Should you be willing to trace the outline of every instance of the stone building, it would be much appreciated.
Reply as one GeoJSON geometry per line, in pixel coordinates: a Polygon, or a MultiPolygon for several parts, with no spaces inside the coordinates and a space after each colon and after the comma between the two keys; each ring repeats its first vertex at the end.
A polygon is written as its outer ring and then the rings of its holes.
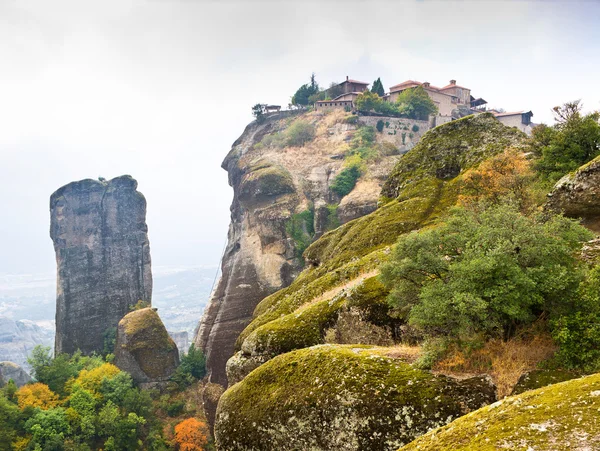
{"type": "Polygon", "coordinates": [[[531,111],[503,112],[496,112],[492,111],[495,117],[502,123],[507,126],[511,127],[515,127],[527,134],[531,134],[531,131],[534,125],[531,121],[533,114],[531,111]]]}

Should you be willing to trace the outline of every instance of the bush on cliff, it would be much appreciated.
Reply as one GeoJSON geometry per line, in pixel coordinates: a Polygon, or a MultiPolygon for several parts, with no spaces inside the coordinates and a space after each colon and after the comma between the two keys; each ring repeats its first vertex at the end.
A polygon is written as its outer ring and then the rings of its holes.
{"type": "Polygon", "coordinates": [[[581,105],[578,101],[567,103],[554,109],[557,122],[553,127],[542,125],[535,128],[532,135],[531,142],[534,153],[539,156],[536,166],[543,179],[553,183],[569,172],[575,170],[582,165],[590,161],[600,154],[600,112],[595,112],[585,115],[581,114],[581,105]]]}
{"type": "Polygon", "coordinates": [[[467,338],[482,333],[488,336],[510,337],[518,326],[530,323],[542,315],[559,315],[570,305],[569,301],[576,298],[578,286],[584,276],[583,268],[574,255],[584,240],[592,238],[592,233],[572,220],[557,215],[547,219],[523,216],[512,205],[499,205],[478,210],[456,209],[444,226],[402,236],[394,248],[389,262],[382,266],[382,280],[391,291],[390,302],[410,324],[422,330],[428,337],[445,336],[455,339],[467,338]]]}

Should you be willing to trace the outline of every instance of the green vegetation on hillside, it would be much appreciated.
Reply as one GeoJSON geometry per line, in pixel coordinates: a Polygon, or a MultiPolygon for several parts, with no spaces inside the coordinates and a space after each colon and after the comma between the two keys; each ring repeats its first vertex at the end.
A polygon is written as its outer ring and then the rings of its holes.
{"type": "Polygon", "coordinates": [[[429,116],[437,113],[437,107],[423,88],[419,86],[415,88],[408,89],[399,94],[395,104],[382,99],[382,94],[375,90],[367,91],[362,92],[356,99],[355,104],[357,110],[367,113],[372,111],[389,116],[405,117],[418,120],[427,120],[429,116]]]}
{"type": "Polygon", "coordinates": [[[575,258],[575,254],[593,234],[574,221],[561,216],[541,217],[527,217],[509,204],[479,207],[482,209],[456,209],[442,226],[401,236],[394,248],[390,259],[382,268],[382,279],[391,291],[390,301],[402,317],[429,337],[441,336],[465,340],[481,336],[510,338],[518,328],[531,323],[541,317],[556,317],[569,311],[584,273],[584,264],[575,258]]]}

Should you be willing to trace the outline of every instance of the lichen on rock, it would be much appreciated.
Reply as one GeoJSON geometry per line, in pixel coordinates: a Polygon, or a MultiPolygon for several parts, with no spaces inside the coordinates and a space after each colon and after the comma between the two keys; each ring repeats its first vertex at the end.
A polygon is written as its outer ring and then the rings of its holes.
{"type": "Polygon", "coordinates": [[[441,450],[464,451],[491,451],[500,449],[548,451],[595,450],[600,448],[600,373],[582,378],[556,384],[507,398],[457,419],[448,425],[435,430],[400,449],[404,451],[436,451],[441,450]]]}
{"type": "Polygon", "coordinates": [[[252,372],[241,382],[228,389],[219,402],[215,431],[217,446],[221,451],[267,449],[290,450],[308,449],[317,450],[393,450],[435,427],[445,424],[470,411],[495,400],[494,387],[487,378],[478,378],[461,381],[420,371],[397,359],[384,356],[375,348],[357,345],[321,345],[284,354],[268,362],[252,372]]]}

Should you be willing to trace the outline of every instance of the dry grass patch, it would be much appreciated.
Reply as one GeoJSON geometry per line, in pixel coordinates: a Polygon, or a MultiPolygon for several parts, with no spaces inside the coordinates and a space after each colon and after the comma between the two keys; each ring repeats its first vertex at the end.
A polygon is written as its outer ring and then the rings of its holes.
{"type": "Polygon", "coordinates": [[[384,353],[381,354],[392,358],[394,358],[410,363],[414,363],[421,355],[423,349],[419,346],[413,346],[402,344],[397,345],[386,348],[384,353]]]}
{"type": "Polygon", "coordinates": [[[536,369],[539,363],[550,358],[555,352],[557,348],[548,334],[540,334],[530,337],[516,337],[507,341],[499,339],[493,339],[487,342],[482,348],[467,353],[455,348],[446,358],[435,365],[434,371],[451,376],[461,376],[485,373],[490,375],[496,385],[499,399],[509,395],[523,373],[536,369]]]}

